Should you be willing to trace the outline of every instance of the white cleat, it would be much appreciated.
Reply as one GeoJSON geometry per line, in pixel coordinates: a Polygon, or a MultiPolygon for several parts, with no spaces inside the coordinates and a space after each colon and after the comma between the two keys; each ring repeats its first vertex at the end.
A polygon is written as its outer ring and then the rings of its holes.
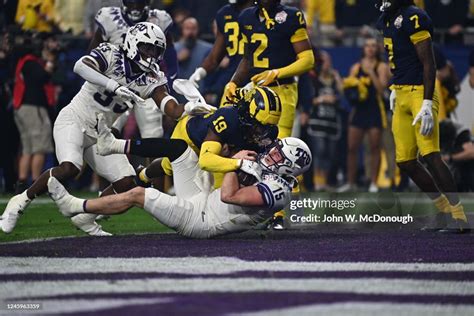
{"type": "Polygon", "coordinates": [[[88,214],[84,213],[86,214],[79,214],[71,218],[73,225],[83,231],[92,236],[112,236],[112,234],[102,230],[102,226],[96,223],[95,220],[97,216],[96,214],[88,214]]]}
{"type": "Polygon", "coordinates": [[[50,196],[59,208],[59,211],[66,217],[71,217],[83,212],[81,200],[76,198],[69,194],[65,188],[56,178],[51,176],[48,180],[48,189],[50,196]]]}
{"type": "Polygon", "coordinates": [[[117,140],[106,123],[105,119],[102,114],[98,114],[98,132],[97,145],[96,143],[97,149],[97,153],[102,156],[106,156],[112,154],[123,153],[124,146],[125,140],[117,140]]]}
{"type": "Polygon", "coordinates": [[[22,214],[31,201],[26,195],[26,191],[13,197],[9,201],[0,221],[0,226],[3,232],[7,233],[11,233],[15,227],[17,222],[19,218],[22,214]]]}

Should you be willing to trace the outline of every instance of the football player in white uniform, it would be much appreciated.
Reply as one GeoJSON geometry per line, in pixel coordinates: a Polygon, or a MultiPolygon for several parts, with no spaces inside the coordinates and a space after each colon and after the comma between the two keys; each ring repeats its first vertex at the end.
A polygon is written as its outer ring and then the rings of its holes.
{"type": "MultiPolygon", "coordinates": [[[[178,69],[177,55],[174,46],[172,37],[168,32],[173,23],[171,16],[165,10],[149,9],[149,0],[123,0],[123,7],[105,7],[99,10],[95,18],[98,28],[90,44],[89,49],[91,50],[97,47],[100,43],[105,42],[111,43],[117,46],[123,45],[126,34],[129,28],[137,23],[147,21],[155,24],[160,27],[166,36],[167,47],[163,57],[165,66],[161,63],[159,67],[163,68],[171,87],[171,81],[176,77],[178,69]]],[[[162,117],[162,113],[156,109],[150,99],[145,106],[137,107],[133,109],[135,116],[142,138],[153,138],[163,136],[162,117]]],[[[116,124],[117,129],[121,129],[126,121],[122,119],[122,124],[116,124]]]]}
{"type": "MultiPolygon", "coordinates": [[[[84,56],[75,63],[74,71],[86,80],[81,89],[68,106],[62,109],[55,122],[53,133],[59,165],[45,172],[24,192],[13,197],[9,202],[0,221],[0,228],[7,233],[12,231],[19,217],[32,200],[41,194],[47,192],[47,182],[51,174],[61,182],[73,178],[80,172],[84,159],[93,170],[113,184],[103,192],[104,195],[127,191],[135,186],[134,180],[135,172],[125,155],[113,155],[105,157],[98,155],[96,147],[97,133],[97,116],[100,112],[109,126],[119,116],[133,106],[142,106],[145,99],[152,98],[153,102],[158,105],[163,112],[176,119],[184,115],[210,110],[210,106],[196,102],[189,102],[185,105],[179,105],[175,99],[168,95],[167,80],[165,74],[159,70],[158,63],[162,58],[166,45],[165,36],[159,27],[152,23],[142,22],[129,29],[123,48],[107,43],[102,44],[88,55],[84,56]]],[[[105,235],[90,213],[73,218],[74,224],[91,235],[105,235]]]]}
{"type": "MultiPolygon", "coordinates": [[[[165,151],[159,148],[167,147],[167,155],[171,161],[176,192],[176,196],[171,196],[152,188],[137,187],[125,193],[88,200],[81,199],[71,196],[61,184],[52,176],[47,184],[51,196],[64,216],[70,216],[86,213],[111,215],[123,213],[133,206],[143,208],[162,223],[182,235],[193,238],[210,238],[216,236],[247,231],[273,216],[274,212],[287,206],[291,198],[291,192],[296,180],[295,177],[305,172],[311,164],[311,153],[307,145],[298,138],[288,137],[278,141],[253,163],[253,175],[257,169],[259,179],[252,184],[244,185],[236,172],[226,173],[221,188],[212,191],[212,186],[207,180],[211,175],[199,167],[197,154],[181,139],[156,139],[157,156],[165,151]]],[[[106,143],[106,148],[98,148],[102,152],[119,152],[124,149],[115,151],[110,149],[123,145],[124,140],[115,140],[109,130],[105,127],[105,132],[99,121],[99,137],[107,140],[107,142],[98,142],[99,147],[106,143]]],[[[239,159],[248,155],[248,151],[240,151],[232,157],[239,159]]]]}

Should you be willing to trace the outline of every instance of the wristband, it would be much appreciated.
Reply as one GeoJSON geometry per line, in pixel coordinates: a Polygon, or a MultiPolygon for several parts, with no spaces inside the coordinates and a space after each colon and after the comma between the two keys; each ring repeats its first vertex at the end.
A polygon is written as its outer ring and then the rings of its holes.
{"type": "Polygon", "coordinates": [[[162,99],[160,103],[159,107],[162,113],[165,113],[165,107],[168,101],[172,100],[176,102],[177,103],[179,102],[172,96],[168,95],[162,99]]]}

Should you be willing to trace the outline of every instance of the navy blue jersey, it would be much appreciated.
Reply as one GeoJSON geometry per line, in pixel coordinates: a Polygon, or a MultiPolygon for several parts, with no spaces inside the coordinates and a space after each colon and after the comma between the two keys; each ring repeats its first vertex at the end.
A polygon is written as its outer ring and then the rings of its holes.
{"type": "MultiPolygon", "coordinates": [[[[274,26],[268,29],[265,22],[259,15],[259,7],[253,6],[244,10],[239,17],[239,23],[245,45],[245,53],[248,57],[251,65],[250,70],[250,76],[257,74],[269,69],[276,69],[287,66],[295,61],[297,57],[293,47],[293,43],[307,39],[306,24],[303,13],[296,8],[282,5],[278,5],[275,10],[268,12],[271,19],[274,20],[274,26]]],[[[279,81],[283,83],[291,82],[294,78],[287,78],[279,81]]]]}
{"type": "Polygon", "coordinates": [[[221,143],[225,143],[233,147],[240,149],[245,148],[244,131],[240,124],[237,107],[230,106],[221,108],[211,114],[192,117],[187,124],[187,129],[188,135],[194,144],[199,148],[200,148],[206,137],[209,129],[221,138],[221,143]]]}
{"type": "Polygon", "coordinates": [[[399,13],[390,16],[386,13],[382,14],[377,23],[377,27],[382,33],[384,37],[384,45],[389,57],[390,68],[393,74],[392,83],[399,85],[423,85],[423,66],[418,57],[415,46],[416,43],[432,36],[433,32],[432,21],[426,12],[415,6],[408,6],[400,9],[399,13]]]}
{"type": "Polygon", "coordinates": [[[223,34],[225,39],[225,44],[227,56],[229,57],[230,61],[229,67],[234,70],[236,69],[242,57],[244,50],[244,44],[241,39],[240,30],[239,26],[238,19],[240,12],[236,5],[229,4],[224,6],[217,12],[216,17],[216,22],[219,32],[223,34]]]}

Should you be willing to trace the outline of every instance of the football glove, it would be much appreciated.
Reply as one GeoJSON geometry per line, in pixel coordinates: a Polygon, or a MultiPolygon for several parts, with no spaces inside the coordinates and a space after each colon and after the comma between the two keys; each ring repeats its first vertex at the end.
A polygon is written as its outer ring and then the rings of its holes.
{"type": "Polygon", "coordinates": [[[114,93],[123,101],[130,107],[130,105],[126,102],[128,101],[132,101],[136,103],[141,103],[145,101],[144,99],[143,99],[139,96],[126,87],[122,86],[120,86],[114,90],[114,93]]]}
{"type": "Polygon", "coordinates": [[[189,81],[197,88],[199,88],[199,82],[206,77],[207,73],[205,69],[201,67],[200,67],[195,70],[195,72],[189,77],[189,81]]]}
{"type": "Polygon", "coordinates": [[[241,159],[240,168],[240,170],[255,177],[258,181],[262,181],[262,171],[261,167],[257,162],[244,159],[241,159]]]}
{"type": "Polygon", "coordinates": [[[421,109],[413,121],[412,125],[414,126],[420,121],[421,121],[421,125],[420,130],[421,135],[426,136],[431,135],[432,132],[434,127],[434,122],[432,110],[432,104],[433,104],[432,100],[425,100],[427,99],[423,100],[423,101],[421,109]]]}
{"type": "Polygon", "coordinates": [[[253,76],[251,79],[251,81],[260,86],[267,86],[271,84],[277,80],[278,78],[279,72],[276,68],[272,70],[267,70],[258,74],[253,76]]]}
{"type": "Polygon", "coordinates": [[[209,105],[208,104],[194,101],[189,101],[191,102],[187,102],[184,106],[184,110],[183,115],[194,115],[207,114],[212,112],[216,110],[217,109],[213,106],[209,105]]]}
{"type": "Polygon", "coordinates": [[[230,81],[232,82],[227,83],[226,87],[225,85],[224,94],[225,100],[226,100],[230,102],[234,102],[237,95],[237,86],[234,82],[230,81]]]}
{"type": "Polygon", "coordinates": [[[396,98],[396,90],[394,90],[396,89],[392,90],[389,98],[390,108],[391,111],[393,112],[395,108],[396,98]]]}

